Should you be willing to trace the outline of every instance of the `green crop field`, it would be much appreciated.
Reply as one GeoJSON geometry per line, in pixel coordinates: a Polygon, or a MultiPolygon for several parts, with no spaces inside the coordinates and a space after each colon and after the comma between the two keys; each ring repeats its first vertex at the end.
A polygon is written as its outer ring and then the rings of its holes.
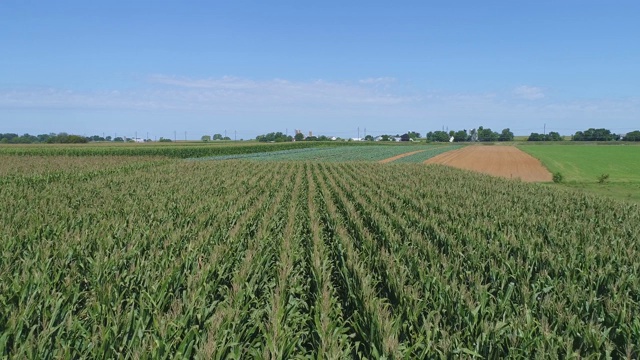
{"type": "Polygon", "coordinates": [[[640,210],[639,206],[554,187],[495,178],[435,165],[358,162],[279,161],[185,161],[168,157],[122,156],[122,150],[113,151],[117,158],[45,155],[45,147],[28,156],[0,156],[0,279],[0,358],[218,358],[501,358],[638,358],[640,351],[640,210]]]}
{"type": "Polygon", "coordinates": [[[564,178],[563,182],[565,186],[582,189],[587,191],[620,199],[634,201],[640,203],[640,146],[634,145],[576,145],[572,146],[562,145],[533,145],[527,146],[523,145],[519,147],[538,159],[553,173],[560,172],[564,178]],[[604,182],[599,182],[601,175],[609,175],[604,182]]]}
{"type": "Polygon", "coordinates": [[[262,153],[285,150],[311,148],[334,147],[346,146],[350,147],[361,146],[371,146],[375,144],[371,142],[292,142],[268,143],[246,142],[180,142],[176,143],[146,143],[142,144],[132,143],[99,143],[68,145],[53,145],[49,144],[31,145],[0,145],[0,155],[45,156],[160,156],[176,158],[187,158],[262,153]]]}
{"type": "Polygon", "coordinates": [[[328,162],[357,162],[361,161],[370,162],[374,162],[384,160],[396,156],[413,152],[417,153],[396,160],[392,162],[422,162],[432,157],[442,153],[462,147],[459,145],[395,145],[377,144],[369,146],[347,146],[333,147],[329,146],[309,148],[282,150],[279,151],[216,156],[192,159],[200,161],[217,160],[242,159],[261,161],[305,161],[328,162]]]}

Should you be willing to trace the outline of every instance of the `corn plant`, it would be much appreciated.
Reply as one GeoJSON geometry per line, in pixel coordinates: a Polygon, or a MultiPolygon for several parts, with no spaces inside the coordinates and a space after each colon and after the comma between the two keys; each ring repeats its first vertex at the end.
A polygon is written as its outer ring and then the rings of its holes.
{"type": "Polygon", "coordinates": [[[47,147],[2,148],[0,161],[0,256],[0,358],[273,358],[532,358],[638,358],[640,340],[640,210],[637,206],[563,189],[500,179],[436,165],[373,163],[381,157],[406,152],[410,145],[361,153],[356,161],[343,161],[332,148],[291,151],[271,154],[280,161],[183,161],[169,158],[243,150],[208,150],[203,144],[174,147],[123,148],[47,147]],[[324,159],[310,155],[335,154],[324,159]],[[12,150],[30,155],[10,155],[12,150]]]}

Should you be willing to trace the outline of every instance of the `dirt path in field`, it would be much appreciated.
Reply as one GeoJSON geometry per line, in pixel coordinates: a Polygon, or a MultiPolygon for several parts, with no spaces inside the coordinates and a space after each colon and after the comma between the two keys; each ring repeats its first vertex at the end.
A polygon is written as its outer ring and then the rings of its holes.
{"type": "Polygon", "coordinates": [[[381,164],[392,162],[398,159],[412,155],[418,153],[425,151],[426,150],[419,150],[417,151],[409,152],[397,155],[393,157],[385,159],[379,161],[379,163],[383,163],[381,164]]]}
{"type": "Polygon", "coordinates": [[[463,148],[441,154],[425,161],[424,164],[440,164],[507,178],[519,178],[524,181],[531,182],[544,182],[552,180],[552,174],[535,158],[513,146],[494,145],[492,146],[476,145],[478,146],[467,146],[463,148]]]}

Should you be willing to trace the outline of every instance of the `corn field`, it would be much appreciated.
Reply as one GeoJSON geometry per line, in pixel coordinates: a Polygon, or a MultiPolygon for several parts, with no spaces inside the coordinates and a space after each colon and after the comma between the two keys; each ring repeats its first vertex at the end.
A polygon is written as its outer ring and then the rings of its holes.
{"type": "Polygon", "coordinates": [[[61,156],[72,157],[97,156],[101,157],[110,156],[159,156],[175,158],[193,158],[211,156],[221,156],[263,153],[278,151],[298,149],[332,147],[346,147],[350,148],[358,146],[372,147],[374,142],[321,142],[305,141],[303,142],[254,143],[233,142],[191,143],[171,143],[161,145],[157,143],[141,144],[118,144],[106,143],[76,144],[70,145],[66,144],[14,145],[0,145],[0,155],[35,156],[61,156]]]}
{"type": "MultiPolygon", "coordinates": [[[[197,359],[384,358],[638,358],[640,349],[640,208],[588,195],[470,173],[435,165],[404,164],[228,161],[194,162],[160,159],[125,161],[100,168],[103,158],[93,157],[61,164],[52,172],[0,172],[0,349],[0,358],[193,358],[197,359]]],[[[0,168],[20,168],[41,158],[5,156],[0,168]]]]}

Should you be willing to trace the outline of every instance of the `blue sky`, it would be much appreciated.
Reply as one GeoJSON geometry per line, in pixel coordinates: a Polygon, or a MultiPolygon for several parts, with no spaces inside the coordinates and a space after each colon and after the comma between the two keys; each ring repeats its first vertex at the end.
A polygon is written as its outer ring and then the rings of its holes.
{"type": "Polygon", "coordinates": [[[1,0],[0,5],[0,132],[43,133],[64,131],[77,134],[141,135],[173,137],[174,132],[193,138],[226,131],[246,140],[264,132],[300,130],[345,137],[357,136],[357,129],[373,134],[450,129],[470,129],[482,125],[498,131],[509,126],[516,134],[557,130],[564,135],[591,127],[605,127],[619,133],[640,129],[640,1],[557,0],[553,1],[325,1],[309,3],[298,1],[55,1],[1,0]]]}

